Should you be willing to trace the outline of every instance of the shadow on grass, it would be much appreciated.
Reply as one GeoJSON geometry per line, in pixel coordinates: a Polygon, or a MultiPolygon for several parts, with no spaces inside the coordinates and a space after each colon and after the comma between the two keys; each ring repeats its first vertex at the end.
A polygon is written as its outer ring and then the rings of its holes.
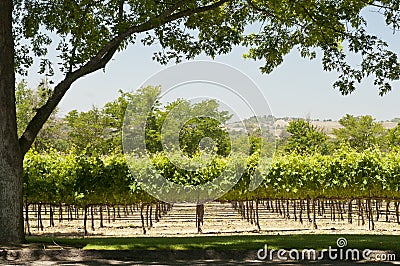
{"type": "Polygon", "coordinates": [[[266,243],[270,249],[311,249],[320,250],[330,248],[328,247],[337,248],[336,242],[339,237],[343,237],[347,239],[347,244],[346,248],[353,249],[364,249],[393,251],[400,252],[400,236],[390,235],[360,235],[310,234],[299,235],[298,233],[294,235],[245,235],[223,236],[202,236],[180,237],[116,237],[62,238],[40,237],[32,236],[27,238],[28,243],[41,243],[51,245],[69,246],[89,250],[257,250],[264,247],[266,243]]]}

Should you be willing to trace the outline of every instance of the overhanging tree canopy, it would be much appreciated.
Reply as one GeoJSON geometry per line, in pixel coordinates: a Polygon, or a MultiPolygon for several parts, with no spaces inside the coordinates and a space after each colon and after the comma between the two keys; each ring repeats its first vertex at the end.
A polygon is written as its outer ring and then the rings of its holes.
{"type": "Polygon", "coordinates": [[[400,66],[396,53],[389,50],[384,40],[368,33],[367,23],[361,12],[367,8],[374,8],[384,16],[388,27],[398,30],[399,7],[397,1],[258,1],[254,0],[240,1],[221,0],[217,1],[127,1],[121,0],[105,1],[14,1],[14,32],[16,43],[16,62],[21,73],[25,71],[27,66],[32,65],[34,56],[40,58],[40,73],[52,74],[54,65],[49,59],[47,54],[50,43],[56,42],[56,51],[60,60],[60,71],[65,74],[65,79],[58,84],[46,105],[40,109],[20,141],[24,153],[28,150],[41,125],[72,83],[79,78],[104,67],[118,50],[125,49],[129,43],[134,43],[140,40],[144,45],[158,44],[162,49],[152,57],[161,63],[166,63],[171,60],[191,59],[203,52],[211,57],[228,52],[236,45],[246,45],[249,49],[245,57],[265,61],[260,71],[268,73],[283,62],[283,58],[294,48],[299,49],[303,57],[314,58],[318,49],[322,50],[322,63],[325,70],[339,72],[339,78],[334,84],[343,94],[351,93],[355,88],[355,84],[368,76],[372,75],[381,95],[391,89],[390,81],[400,79],[400,66]],[[347,59],[352,52],[361,55],[359,67],[353,67],[347,59]],[[256,25],[259,31],[247,33],[249,25],[256,25]]]}

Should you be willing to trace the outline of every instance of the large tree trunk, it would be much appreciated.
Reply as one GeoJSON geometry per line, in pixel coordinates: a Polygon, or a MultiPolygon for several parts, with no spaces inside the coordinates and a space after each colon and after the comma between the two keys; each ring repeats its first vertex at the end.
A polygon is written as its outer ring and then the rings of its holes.
{"type": "Polygon", "coordinates": [[[22,162],[23,158],[19,146],[17,132],[15,102],[15,85],[14,62],[14,46],[12,32],[12,0],[0,0],[0,244],[4,245],[21,243],[24,241],[22,197],[22,162]]]}

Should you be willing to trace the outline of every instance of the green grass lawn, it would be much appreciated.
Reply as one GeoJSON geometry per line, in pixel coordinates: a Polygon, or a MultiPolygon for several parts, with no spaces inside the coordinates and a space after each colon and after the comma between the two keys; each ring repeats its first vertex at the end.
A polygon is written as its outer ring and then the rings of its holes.
{"type": "Polygon", "coordinates": [[[304,235],[253,235],[231,236],[204,236],[182,237],[133,237],[119,238],[115,237],[111,238],[56,238],[32,236],[27,238],[28,243],[40,243],[52,245],[56,244],[64,246],[69,246],[86,249],[99,250],[257,250],[264,247],[266,243],[269,249],[289,249],[293,248],[300,249],[307,249],[305,248],[320,250],[331,247],[336,248],[336,240],[340,237],[346,237],[348,244],[346,248],[368,249],[375,250],[400,251],[400,236],[386,235],[316,235],[306,234],[304,235]]]}

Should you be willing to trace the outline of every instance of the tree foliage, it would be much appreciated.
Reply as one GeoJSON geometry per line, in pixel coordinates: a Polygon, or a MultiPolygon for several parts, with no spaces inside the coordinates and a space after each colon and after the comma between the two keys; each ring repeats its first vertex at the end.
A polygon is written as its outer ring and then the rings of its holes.
{"type": "Polygon", "coordinates": [[[377,1],[367,2],[362,0],[352,1],[261,1],[257,0],[235,1],[224,0],[216,1],[202,1],[190,0],[174,2],[140,1],[112,1],[105,4],[100,1],[66,1],[62,2],[32,1],[14,1],[14,32],[16,39],[18,69],[23,72],[34,63],[34,56],[40,58],[39,71],[49,75],[53,74],[55,64],[48,57],[49,49],[55,45],[61,72],[67,75],[93,71],[104,66],[117,50],[125,49],[129,44],[140,42],[144,45],[158,45],[161,49],[152,57],[163,64],[173,60],[178,62],[184,59],[191,59],[203,52],[212,57],[230,52],[234,46],[241,45],[248,47],[247,58],[265,61],[261,71],[268,73],[282,63],[284,56],[294,49],[298,49],[303,57],[313,59],[322,50],[322,63],[325,70],[339,72],[339,78],[334,84],[344,95],[353,92],[357,83],[369,76],[374,76],[374,82],[382,95],[391,89],[390,81],[399,79],[400,71],[397,53],[389,49],[387,43],[381,38],[370,33],[365,15],[369,11],[375,11],[375,17],[382,16],[388,28],[399,29],[399,9],[397,1],[377,1]],[[357,53],[360,60],[358,64],[350,65],[348,58],[357,53]]]}
{"type": "Polygon", "coordinates": [[[389,130],[387,136],[389,147],[400,147],[400,123],[398,123],[397,126],[389,130]]]}
{"type": "MultiPolygon", "coordinates": [[[[26,156],[24,166],[24,183],[26,199],[29,203],[68,204],[84,205],[91,204],[132,204],[142,202],[151,202],[157,201],[141,188],[141,183],[136,181],[140,177],[147,176],[154,170],[153,166],[169,180],[178,184],[189,186],[203,184],[212,180],[219,176],[233,160],[247,160],[246,169],[234,187],[219,199],[233,201],[255,199],[287,199],[326,198],[341,199],[374,197],[392,199],[400,199],[398,177],[399,179],[400,155],[398,150],[384,153],[375,149],[370,149],[360,152],[347,147],[336,150],[332,155],[310,154],[297,154],[293,153],[275,157],[272,162],[262,161],[263,168],[258,161],[256,153],[246,159],[238,154],[229,158],[217,156],[210,161],[207,167],[199,168],[195,171],[189,171],[178,167],[174,164],[163,154],[159,153],[153,156],[151,163],[138,159],[130,162],[129,168],[123,155],[115,155],[104,157],[89,157],[75,154],[63,155],[55,153],[39,154],[35,152],[31,152],[26,156]],[[256,190],[249,190],[249,180],[258,167],[264,181],[256,190]]],[[[232,182],[235,170],[230,175],[226,175],[226,182],[232,182]]],[[[192,162],[175,157],[187,166],[192,162]]],[[[192,160],[204,160],[204,158],[197,157],[192,160]]]]}
{"type": "MultiPolygon", "coordinates": [[[[97,156],[122,153],[122,132],[125,114],[130,115],[133,121],[146,120],[145,131],[147,152],[156,153],[167,149],[182,150],[187,156],[192,156],[204,149],[214,149],[218,154],[227,156],[230,151],[230,137],[223,125],[232,117],[228,112],[219,110],[219,103],[214,100],[207,100],[192,104],[188,100],[179,99],[163,107],[159,101],[160,87],[149,87],[139,89],[133,93],[120,91],[120,96],[115,100],[107,103],[101,108],[93,106],[89,111],[82,111],[72,110],[63,118],[55,117],[48,121],[49,125],[44,128],[36,141],[40,143],[49,142],[49,146],[35,145],[35,151],[44,152],[53,149],[66,153],[72,151],[89,156],[97,156]],[[145,112],[147,106],[155,103],[150,113],[145,112]],[[174,140],[177,136],[177,146],[174,140]],[[206,143],[208,137],[210,143],[206,143]],[[64,143],[58,146],[57,143],[64,143]]],[[[36,92],[21,85],[17,92],[18,100],[17,109],[19,128],[26,126],[27,119],[23,119],[32,113],[32,106],[31,102],[36,100],[36,92]]],[[[129,134],[136,134],[135,127],[129,134]]]]}
{"type": "MultiPolygon", "coordinates": [[[[27,83],[23,80],[17,84],[15,93],[16,101],[15,100],[16,108],[17,130],[19,136],[21,136],[32,118],[34,117],[36,110],[42,106],[52,92],[52,89],[46,80],[42,80],[41,84],[35,89],[28,88],[27,83]]],[[[37,151],[43,151],[51,149],[64,150],[66,147],[66,138],[65,133],[66,133],[63,122],[57,117],[58,109],[55,109],[39,133],[34,143],[34,146],[37,151]]]]}
{"type": "Polygon", "coordinates": [[[340,142],[348,143],[350,146],[359,150],[364,150],[368,148],[372,147],[376,145],[382,145],[385,140],[385,130],[381,124],[375,121],[375,119],[368,115],[356,117],[348,114],[338,121],[344,127],[342,128],[333,130],[334,134],[340,142]]]}
{"type": "Polygon", "coordinates": [[[285,150],[289,152],[307,153],[320,152],[327,153],[327,144],[326,142],[327,138],[326,134],[319,129],[308,121],[299,119],[290,122],[286,130],[290,134],[285,145],[285,150]]]}

